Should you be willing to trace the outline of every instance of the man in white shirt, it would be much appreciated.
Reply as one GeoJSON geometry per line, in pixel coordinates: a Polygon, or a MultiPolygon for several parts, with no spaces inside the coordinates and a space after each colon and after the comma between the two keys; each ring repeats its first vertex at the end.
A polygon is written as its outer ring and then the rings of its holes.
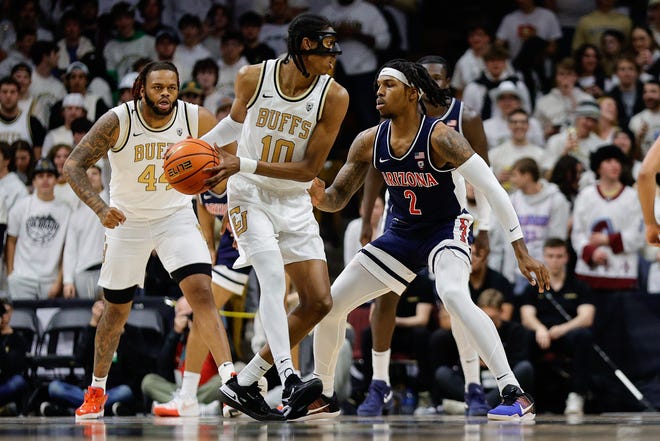
{"type": "Polygon", "coordinates": [[[182,36],[182,43],[177,46],[174,55],[174,63],[179,71],[180,78],[184,81],[192,80],[192,69],[195,63],[199,60],[210,57],[211,53],[207,50],[201,42],[203,32],[202,23],[199,17],[187,14],[179,19],[178,28],[182,36]]]}
{"type": "Polygon", "coordinates": [[[491,39],[486,22],[476,21],[469,25],[468,30],[467,40],[469,47],[464,54],[460,57],[455,66],[451,81],[451,85],[456,91],[457,97],[462,97],[463,91],[467,84],[477,79],[485,68],[483,56],[488,49],[491,39]]]}
{"type": "Polygon", "coordinates": [[[557,18],[553,12],[545,8],[536,6],[534,0],[517,0],[518,9],[506,15],[501,22],[496,34],[497,42],[505,44],[509,49],[511,53],[511,57],[515,58],[519,52],[525,40],[534,36],[539,37],[548,42],[548,46],[546,50],[550,55],[555,53],[556,47],[556,42],[562,35],[561,29],[557,18]]]}
{"type": "Polygon", "coordinates": [[[636,114],[630,119],[629,128],[635,136],[637,144],[639,146],[644,157],[660,134],[660,83],[657,79],[653,79],[646,82],[643,87],[643,100],[646,108],[642,111],[636,114]]]}
{"type": "Polygon", "coordinates": [[[244,66],[249,64],[247,60],[242,54],[244,47],[243,38],[241,33],[237,31],[228,31],[222,36],[220,49],[222,55],[218,62],[218,66],[220,71],[217,88],[222,94],[234,96],[234,81],[239,70],[244,66]]]}

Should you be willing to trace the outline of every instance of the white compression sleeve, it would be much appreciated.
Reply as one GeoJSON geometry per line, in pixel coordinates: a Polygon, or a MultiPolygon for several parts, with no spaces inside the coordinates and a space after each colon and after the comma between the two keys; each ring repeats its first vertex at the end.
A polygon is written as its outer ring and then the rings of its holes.
{"type": "Polygon", "coordinates": [[[229,116],[224,118],[208,132],[200,138],[202,140],[208,143],[212,146],[216,143],[219,148],[223,146],[239,139],[242,130],[243,124],[235,121],[229,116]]]}
{"type": "Polygon", "coordinates": [[[456,169],[464,178],[485,195],[492,209],[505,230],[510,243],[523,237],[518,218],[516,213],[507,194],[485,162],[479,155],[473,154],[469,159],[456,169]]]}
{"type": "Polygon", "coordinates": [[[474,194],[476,202],[476,219],[478,223],[478,231],[490,231],[491,208],[486,197],[480,189],[474,188],[474,194]]]}

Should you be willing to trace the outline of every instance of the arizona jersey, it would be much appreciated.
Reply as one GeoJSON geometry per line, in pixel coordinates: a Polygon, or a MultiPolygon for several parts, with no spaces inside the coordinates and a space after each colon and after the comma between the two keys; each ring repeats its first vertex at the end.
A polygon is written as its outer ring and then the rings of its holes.
{"type": "MultiPolygon", "coordinates": [[[[234,239],[228,227],[221,237],[216,252],[216,265],[224,265],[231,268],[239,255],[238,250],[233,247],[233,243],[234,239]]],[[[207,211],[221,220],[227,211],[227,193],[226,191],[221,194],[217,194],[209,190],[201,194],[199,201],[203,204],[207,211]]]]}
{"type": "Polygon", "coordinates": [[[189,136],[198,137],[198,106],[177,100],[170,120],[165,126],[156,129],[149,126],[132,101],[120,105],[112,109],[119,119],[120,130],[117,142],[108,153],[111,168],[110,193],[110,205],[117,207],[127,215],[152,218],[165,216],[191,203],[192,196],[179,193],[168,185],[163,168],[163,157],[169,146],[182,140],[189,136]]]}
{"type": "MultiPolygon", "coordinates": [[[[255,93],[248,103],[248,110],[238,145],[237,156],[269,162],[294,162],[302,160],[305,154],[309,140],[317,123],[321,118],[326,96],[333,79],[327,75],[318,76],[304,93],[295,98],[287,96],[282,92],[279,82],[279,73],[282,60],[267,60],[262,63],[262,70],[255,93]]],[[[240,174],[236,177],[252,181],[262,187],[278,191],[298,191],[308,189],[311,182],[300,182],[278,179],[252,174],[240,174]]]]}
{"type": "Polygon", "coordinates": [[[440,170],[431,163],[431,144],[430,137],[433,129],[441,120],[421,115],[422,120],[417,134],[407,152],[401,157],[394,157],[390,145],[390,120],[386,120],[379,124],[376,135],[373,162],[375,168],[380,171],[387,186],[394,219],[408,223],[423,223],[446,222],[459,216],[463,211],[466,203],[464,184],[461,176],[449,170],[440,170]]]}

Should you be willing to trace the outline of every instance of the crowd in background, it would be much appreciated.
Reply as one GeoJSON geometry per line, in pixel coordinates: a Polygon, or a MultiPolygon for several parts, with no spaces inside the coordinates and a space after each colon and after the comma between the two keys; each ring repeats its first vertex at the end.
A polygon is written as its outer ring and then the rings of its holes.
{"type": "MultiPolygon", "coordinates": [[[[342,51],[334,77],[350,92],[350,109],[322,177],[330,183],[346,155],[349,138],[378,122],[373,91],[374,76],[382,62],[397,57],[416,59],[423,55],[444,55],[454,95],[480,115],[487,141],[490,164],[501,185],[509,192],[532,256],[552,265],[550,259],[559,259],[556,272],[575,285],[569,311],[582,327],[594,330],[586,339],[582,333],[565,348],[549,344],[576,330],[530,293],[498,225],[491,226],[489,254],[473,254],[472,296],[509,335],[524,331],[510,365],[547,359],[548,348],[574,359],[596,339],[619,365],[641,378],[657,378],[658,359],[639,365],[632,362],[637,341],[631,341],[624,313],[629,296],[660,294],[660,252],[645,245],[641,210],[633,187],[642,159],[660,133],[660,0],[650,0],[641,10],[635,2],[608,0],[518,0],[498,3],[496,15],[480,14],[477,7],[461,18],[462,28],[419,18],[442,7],[429,0],[300,0],[204,1],[144,0],[123,2],[88,0],[5,0],[0,3],[0,229],[4,241],[0,289],[10,301],[80,298],[94,300],[100,296],[96,283],[102,259],[104,231],[93,212],[81,203],[61,175],[68,154],[101,115],[114,106],[133,99],[133,83],[141,67],[152,60],[173,61],[181,79],[180,98],[205,107],[222,120],[232,104],[234,77],[241,67],[285,55],[288,24],[295,15],[307,11],[323,15],[333,22],[342,51]],[[438,38],[437,45],[427,39],[428,34],[438,38]]],[[[400,347],[420,368],[411,387],[417,396],[428,391],[430,400],[412,407],[438,409],[445,399],[461,399],[448,384],[459,363],[451,348],[449,325],[431,285],[422,283],[401,302],[401,317],[418,317],[398,324],[405,336],[400,347]],[[427,351],[428,344],[444,350],[427,351]]],[[[335,250],[356,250],[356,241],[341,244],[348,221],[358,215],[355,202],[337,216],[319,215],[332,275],[344,265],[335,250]]],[[[27,386],[17,379],[26,366],[0,351],[0,407],[16,400],[3,387],[13,393],[27,386]]],[[[144,290],[145,295],[177,297],[181,295],[153,255],[144,290]]],[[[107,199],[110,176],[108,161],[103,158],[87,172],[96,191],[107,199]]],[[[119,403],[142,397],[139,380],[124,374],[119,403]]],[[[583,379],[589,372],[572,369],[568,392],[589,398],[583,379]]],[[[165,372],[171,372],[176,344],[169,347],[165,372]]],[[[2,336],[12,334],[3,312],[2,336]]],[[[171,328],[182,332],[183,326],[173,321],[171,328]]],[[[3,310],[10,314],[11,304],[3,301],[3,310]]],[[[144,175],[145,183],[160,176],[144,175]]],[[[89,324],[98,319],[98,305],[89,324]]],[[[534,369],[523,363],[521,370],[534,369]]]]}

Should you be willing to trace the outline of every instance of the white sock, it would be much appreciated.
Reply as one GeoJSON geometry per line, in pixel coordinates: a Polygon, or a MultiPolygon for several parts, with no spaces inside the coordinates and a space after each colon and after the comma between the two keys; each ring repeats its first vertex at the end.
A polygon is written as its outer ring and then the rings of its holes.
{"type": "Polygon", "coordinates": [[[389,370],[390,359],[391,353],[391,349],[382,352],[378,352],[372,349],[372,359],[373,373],[372,380],[380,380],[385,381],[387,385],[390,385],[389,370]]]}
{"type": "Polygon", "coordinates": [[[291,375],[295,374],[294,367],[290,356],[286,356],[275,360],[275,365],[277,369],[280,379],[282,385],[285,385],[286,379],[291,375]]]}
{"type": "Polygon", "coordinates": [[[196,397],[201,374],[196,372],[188,371],[184,371],[182,383],[181,388],[181,396],[185,397],[192,398],[196,397]]]}
{"type": "Polygon", "coordinates": [[[223,384],[227,382],[231,377],[232,374],[235,373],[235,368],[233,362],[229,361],[229,362],[222,363],[218,368],[218,373],[220,377],[223,384]]]}
{"type": "Polygon", "coordinates": [[[92,381],[91,386],[94,387],[103,389],[104,393],[105,393],[108,376],[107,375],[103,377],[97,377],[93,375],[92,377],[92,381]]]}
{"type": "Polygon", "coordinates": [[[240,386],[248,386],[257,381],[269,370],[272,365],[266,361],[257,353],[241,371],[238,375],[237,379],[240,386]]]}

